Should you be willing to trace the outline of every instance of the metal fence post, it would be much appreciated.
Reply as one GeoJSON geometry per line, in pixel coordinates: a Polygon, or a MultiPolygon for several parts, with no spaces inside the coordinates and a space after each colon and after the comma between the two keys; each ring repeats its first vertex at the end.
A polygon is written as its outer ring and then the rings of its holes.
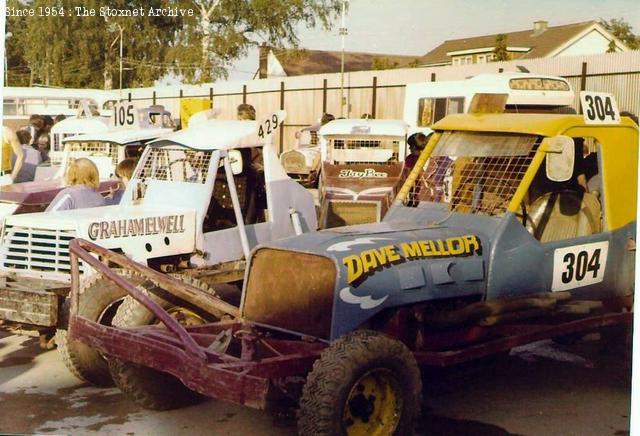
{"type": "Polygon", "coordinates": [[[437,73],[433,72],[431,74],[431,82],[435,82],[436,80],[436,74],[437,73]]]}
{"type": "MultiPolygon", "coordinates": [[[[584,91],[586,90],[587,68],[587,62],[582,62],[581,74],[580,81],[580,91],[584,91]]],[[[579,99],[579,102],[578,113],[582,115],[583,111],[581,99],[579,99]]]]}
{"type": "Polygon", "coordinates": [[[327,112],[327,81],[326,77],[323,81],[323,87],[322,89],[323,93],[323,97],[322,112],[325,113],[327,112]]]}
{"type": "Polygon", "coordinates": [[[154,105],[156,105],[156,92],[154,89],[152,98],[153,104],[154,105]]]}
{"type": "Polygon", "coordinates": [[[209,89],[209,98],[211,105],[212,108],[213,106],[213,89],[211,86],[209,89]]]}
{"type": "Polygon", "coordinates": [[[245,84],[243,85],[242,98],[242,103],[245,104],[246,104],[247,98],[247,85],[245,84]]]}
{"type": "Polygon", "coordinates": [[[371,114],[372,118],[376,119],[377,99],[377,76],[373,76],[372,91],[372,99],[371,114]]]}
{"type": "MultiPolygon", "coordinates": [[[[285,109],[285,82],[281,80],[280,87],[280,109],[283,110],[285,109]]],[[[279,141],[279,153],[280,155],[283,151],[284,143],[284,126],[285,128],[284,121],[281,123],[279,135],[280,136],[279,141]]]]}

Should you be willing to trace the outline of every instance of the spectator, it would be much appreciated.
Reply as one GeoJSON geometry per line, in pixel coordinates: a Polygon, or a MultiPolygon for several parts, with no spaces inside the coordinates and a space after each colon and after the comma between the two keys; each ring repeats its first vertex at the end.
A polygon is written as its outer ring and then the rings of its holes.
{"type": "Polygon", "coordinates": [[[99,173],[97,167],[90,159],[84,158],[79,158],[70,163],[65,176],[65,181],[68,187],[59,192],[47,208],[46,212],[53,211],[67,210],[96,207],[105,205],[105,199],[97,190],[99,186],[99,173]]]}
{"type": "Polygon", "coordinates": [[[43,131],[45,125],[44,118],[39,115],[35,114],[30,116],[28,129],[31,136],[31,145],[35,146],[38,138],[43,131]]]}
{"type": "Polygon", "coordinates": [[[106,205],[112,205],[119,204],[128,184],[132,177],[137,163],[136,159],[128,158],[123,160],[117,165],[115,174],[118,178],[120,183],[117,190],[111,194],[106,199],[106,205]]]}
{"type": "Polygon", "coordinates": [[[66,118],[66,116],[62,114],[58,114],[54,119],[54,125],[61,121],[65,120],[66,118]]]}
{"type": "Polygon", "coordinates": [[[322,126],[326,124],[331,121],[335,120],[335,116],[329,113],[323,113],[322,117],[321,118],[321,123],[320,123],[322,126]]]}
{"type": "Polygon", "coordinates": [[[50,146],[49,143],[49,134],[42,133],[38,138],[36,145],[37,150],[40,152],[41,162],[47,162],[50,160],[49,155],[50,146]]]}
{"type": "MultiPolygon", "coordinates": [[[[23,151],[24,155],[24,161],[22,166],[14,180],[15,183],[29,182],[34,180],[37,166],[41,163],[41,157],[39,152],[29,145],[31,141],[31,137],[28,129],[24,129],[17,130],[16,135],[23,151]]],[[[14,156],[13,161],[15,166],[16,155],[14,156]]]]}
{"type": "Polygon", "coordinates": [[[256,118],[256,113],[255,109],[252,105],[244,103],[240,104],[237,108],[237,119],[240,120],[255,120],[256,118]]]}
{"type": "Polygon", "coordinates": [[[45,115],[47,116],[43,116],[44,125],[43,129],[43,133],[47,133],[48,134],[50,132],[51,128],[54,124],[54,120],[51,116],[45,115]]]}
{"type": "Polygon", "coordinates": [[[422,151],[426,145],[427,141],[427,136],[420,132],[418,132],[410,136],[407,141],[410,149],[410,153],[405,159],[405,168],[409,171],[414,167],[422,151]]]}
{"type": "MultiPolygon", "coordinates": [[[[16,133],[8,127],[3,126],[2,151],[0,165],[0,173],[9,177],[10,179],[9,183],[14,182],[23,165],[25,156],[16,133]],[[12,159],[15,154],[15,157],[12,164],[12,159]]],[[[8,183],[3,183],[0,179],[0,184],[6,184],[8,183]]]]}

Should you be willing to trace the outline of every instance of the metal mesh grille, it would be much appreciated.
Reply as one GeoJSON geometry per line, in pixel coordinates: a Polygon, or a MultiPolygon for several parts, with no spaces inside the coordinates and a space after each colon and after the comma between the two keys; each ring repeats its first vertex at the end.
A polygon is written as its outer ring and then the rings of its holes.
{"type": "Polygon", "coordinates": [[[311,130],[310,133],[311,140],[310,141],[311,145],[318,145],[318,134],[317,130],[311,130]]]}
{"type": "Polygon", "coordinates": [[[84,157],[90,158],[93,157],[107,157],[111,159],[114,169],[118,163],[118,145],[112,143],[102,142],[96,142],[80,143],[75,142],[67,144],[66,150],[70,153],[64,154],[59,158],[62,159],[65,155],[67,159],[66,165],[68,166],[72,160],[84,157]]]}
{"type": "Polygon", "coordinates": [[[390,163],[397,163],[400,144],[400,140],[385,139],[367,140],[359,139],[335,138],[328,140],[329,159],[335,163],[340,164],[346,164],[369,163],[373,164],[390,163]]]}
{"type": "MultiPolygon", "coordinates": [[[[65,230],[53,230],[6,225],[2,246],[2,266],[9,270],[27,270],[54,273],[70,274],[69,249],[69,242],[76,237],[75,231],[65,230]]],[[[81,271],[85,268],[81,265],[81,271]]]]}
{"type": "Polygon", "coordinates": [[[151,180],[149,179],[164,181],[197,183],[204,184],[205,182],[212,153],[208,151],[200,151],[188,149],[180,147],[155,147],[150,149],[145,158],[143,165],[138,165],[134,177],[143,180],[151,180]]]}
{"type": "Polygon", "coordinates": [[[505,212],[533,158],[538,140],[534,136],[487,134],[456,132],[444,135],[423,168],[405,200],[405,206],[415,207],[424,201],[448,204],[451,211],[463,213],[475,213],[489,215],[500,215],[505,212]]]}

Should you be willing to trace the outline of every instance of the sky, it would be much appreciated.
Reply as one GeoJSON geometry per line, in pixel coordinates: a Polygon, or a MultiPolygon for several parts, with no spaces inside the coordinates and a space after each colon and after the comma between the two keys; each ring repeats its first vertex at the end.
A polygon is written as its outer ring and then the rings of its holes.
{"type": "MultiPolygon", "coordinates": [[[[346,24],[348,31],[344,50],[389,54],[423,55],[445,40],[520,30],[531,29],[535,20],[547,20],[550,26],[600,19],[623,18],[630,24],[636,34],[640,34],[640,1],[634,0],[349,0],[346,24]]],[[[339,17],[330,31],[319,29],[308,29],[303,26],[298,26],[301,48],[340,51],[341,39],[338,33],[340,22],[339,17]]],[[[229,80],[251,79],[258,67],[258,50],[252,50],[248,57],[235,63],[229,73],[229,80]]]]}

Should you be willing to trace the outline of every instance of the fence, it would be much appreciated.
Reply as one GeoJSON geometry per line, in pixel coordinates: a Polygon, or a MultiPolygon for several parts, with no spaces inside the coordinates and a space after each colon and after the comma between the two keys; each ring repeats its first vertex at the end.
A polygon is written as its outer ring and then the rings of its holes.
{"type": "Polygon", "coordinates": [[[346,103],[341,114],[340,95],[340,73],[254,80],[246,82],[224,82],[195,86],[143,88],[125,90],[129,98],[138,106],[144,106],[154,103],[165,105],[173,114],[179,114],[179,98],[198,97],[211,99],[215,107],[222,109],[220,118],[231,119],[235,117],[237,104],[251,103],[256,108],[258,119],[278,109],[286,109],[288,116],[280,135],[276,139],[281,151],[290,148],[294,143],[294,133],[301,128],[317,122],[324,111],[339,116],[360,118],[362,114],[370,114],[376,118],[402,118],[405,84],[424,81],[460,80],[477,74],[516,71],[521,66],[534,73],[561,76],[567,78],[576,92],[575,109],[579,107],[579,90],[587,90],[612,93],[616,96],[620,110],[640,114],[640,51],[618,53],[526,60],[457,66],[430,67],[345,73],[344,95],[346,103]]]}

